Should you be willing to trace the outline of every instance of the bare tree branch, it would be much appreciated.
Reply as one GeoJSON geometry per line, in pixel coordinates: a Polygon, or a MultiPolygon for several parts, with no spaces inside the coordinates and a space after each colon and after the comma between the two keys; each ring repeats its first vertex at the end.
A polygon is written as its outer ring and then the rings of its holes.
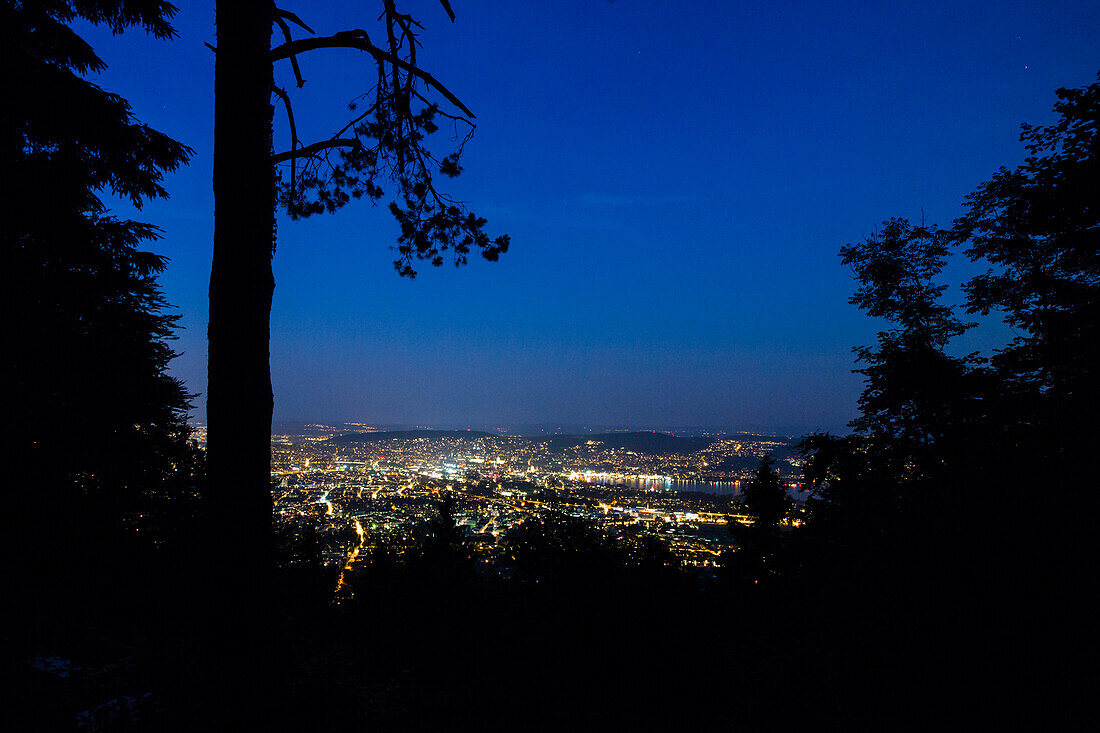
{"type": "Polygon", "coordinates": [[[287,112],[288,122],[290,128],[292,139],[292,147],[296,148],[300,143],[296,130],[295,122],[293,114],[292,107],[289,96],[285,90],[275,85],[273,88],[274,93],[282,99],[287,112]]]}
{"type": "MultiPolygon", "coordinates": [[[[472,249],[479,249],[485,260],[495,260],[509,248],[507,234],[491,239],[484,229],[486,220],[469,211],[465,204],[436,188],[434,175],[459,176],[462,149],[475,130],[475,114],[436,78],[418,66],[418,33],[424,30],[414,17],[398,11],[396,0],[381,0],[383,10],[379,18],[387,36],[381,47],[374,44],[364,29],[345,30],[329,36],[293,39],[289,22],[313,32],[294,15],[275,10],[276,21],[286,42],[270,51],[271,61],[290,59],[300,86],[297,54],[324,48],[349,48],[371,55],[378,79],[373,89],[358,96],[347,106],[355,117],[329,139],[302,148],[289,106],[289,87],[275,90],[287,105],[291,131],[291,150],[271,156],[273,163],[289,162],[290,181],[279,182],[280,200],[294,219],[335,211],[353,200],[365,197],[376,203],[385,193],[377,182],[389,178],[399,189],[388,207],[401,228],[394,265],[401,276],[414,277],[414,261],[424,260],[436,267],[444,262],[444,253],[451,252],[455,266],[465,264],[472,249]],[[455,150],[438,159],[424,141],[439,129],[439,116],[453,124],[455,150]],[[436,95],[445,98],[448,112],[441,110],[436,95]],[[465,134],[458,128],[460,122],[466,126],[465,134]],[[356,111],[360,103],[370,108],[356,111]]],[[[442,0],[443,7],[454,21],[449,1],[442,0]]]]}
{"type": "Polygon", "coordinates": [[[322,150],[337,147],[344,147],[359,148],[363,146],[358,139],[351,139],[337,138],[329,140],[317,142],[307,146],[294,150],[286,151],[273,155],[271,159],[273,164],[277,164],[289,160],[302,157],[310,157],[322,150]]]}
{"type": "MultiPolygon", "coordinates": [[[[472,128],[474,125],[470,120],[462,116],[448,113],[442,110],[437,109],[435,113],[457,122],[464,122],[472,128]]],[[[426,105],[430,105],[433,103],[425,97],[419,92],[414,89],[412,91],[412,95],[420,100],[426,105]]]]}
{"type": "Polygon", "coordinates": [[[471,118],[477,117],[459,99],[431,74],[372,44],[366,32],[362,30],[341,31],[331,36],[313,38],[290,41],[272,49],[271,56],[274,61],[293,57],[297,54],[325,48],[349,48],[366,52],[380,62],[388,62],[421,79],[471,118]]]}
{"type": "MultiPolygon", "coordinates": [[[[272,90],[282,99],[286,110],[292,141],[291,153],[295,151],[300,147],[300,141],[298,137],[291,102],[289,96],[285,90],[275,85],[272,90]]],[[[291,166],[290,191],[292,196],[293,194],[297,172],[296,157],[290,158],[291,166]]]]}
{"type": "MultiPolygon", "coordinates": [[[[391,56],[398,59],[401,46],[395,34],[395,17],[398,13],[392,0],[384,0],[384,14],[386,22],[387,39],[391,56]]],[[[401,99],[396,93],[401,88],[399,67],[392,64],[392,86],[395,102],[401,99]]],[[[404,146],[398,143],[394,147],[398,160],[398,169],[404,169],[404,146]]],[[[407,93],[403,105],[404,109],[399,109],[398,120],[402,120],[408,112],[407,93]]],[[[398,140],[404,140],[405,126],[399,122],[397,129],[398,140]]],[[[415,67],[415,45],[410,43],[410,65],[415,67]]],[[[410,73],[407,77],[407,86],[411,88],[414,78],[410,73]]]]}
{"type": "Polygon", "coordinates": [[[295,13],[277,8],[275,11],[276,17],[283,18],[292,22],[299,26],[311,34],[315,35],[315,31],[302,21],[295,13]]]}
{"type": "MultiPolygon", "coordinates": [[[[295,55],[290,55],[290,59],[292,67],[296,80],[296,84],[299,89],[303,87],[305,83],[301,73],[297,59],[295,55]]],[[[280,28],[287,43],[293,42],[292,36],[289,27],[282,18],[276,16],[275,22],[280,28]]]]}

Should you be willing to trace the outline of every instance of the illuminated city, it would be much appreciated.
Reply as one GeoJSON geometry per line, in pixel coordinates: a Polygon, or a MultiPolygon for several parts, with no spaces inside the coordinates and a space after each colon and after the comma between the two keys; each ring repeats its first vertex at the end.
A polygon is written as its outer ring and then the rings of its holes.
{"type": "MultiPolygon", "coordinates": [[[[473,431],[365,431],[365,424],[309,425],[297,433],[272,436],[272,472],[275,521],[290,533],[309,525],[323,540],[325,563],[342,570],[337,590],[344,586],[344,575],[381,542],[395,543],[436,514],[439,502],[448,495],[456,500],[456,520],[480,558],[492,558],[499,538],[532,518],[549,512],[589,520],[614,535],[626,533],[661,537],[685,565],[716,568],[721,552],[734,544],[726,525],[730,518],[750,525],[753,520],[735,504],[742,482],[748,480],[764,453],[788,456],[779,467],[792,499],[801,499],[797,457],[791,457],[789,439],[745,434],[678,437],[664,433],[636,432],[526,438],[473,431]]],[[[795,512],[787,525],[800,523],[795,512]]]]}
{"type": "Polygon", "coordinates": [[[3,611],[6,731],[116,733],[433,731],[1066,731],[1098,729],[1097,572],[1096,405],[1100,403],[1100,2],[760,3],[650,0],[271,2],[135,0],[0,0],[6,71],[0,157],[5,183],[0,259],[5,277],[3,611]]]}

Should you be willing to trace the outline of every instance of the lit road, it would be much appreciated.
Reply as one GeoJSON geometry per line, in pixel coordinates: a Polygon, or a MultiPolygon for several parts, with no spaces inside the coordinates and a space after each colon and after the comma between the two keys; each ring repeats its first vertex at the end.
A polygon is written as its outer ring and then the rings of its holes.
{"type": "Polygon", "coordinates": [[[351,519],[358,537],[358,543],[351,552],[341,571],[336,588],[337,593],[346,585],[345,575],[351,569],[359,554],[366,540],[366,533],[358,517],[353,516],[351,519]]]}

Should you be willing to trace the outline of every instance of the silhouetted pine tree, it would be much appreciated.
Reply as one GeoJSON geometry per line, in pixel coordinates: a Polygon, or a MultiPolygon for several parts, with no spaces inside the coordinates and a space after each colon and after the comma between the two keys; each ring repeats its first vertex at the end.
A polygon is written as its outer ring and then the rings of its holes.
{"type": "MultiPolygon", "coordinates": [[[[175,580],[183,517],[194,511],[196,474],[201,472],[201,457],[191,442],[186,416],[191,396],[168,372],[177,317],[171,313],[156,280],[167,260],[147,249],[160,233],[154,225],[112,215],[104,198],[114,194],[139,207],[149,199],[167,197],[162,176],[188,160],[190,149],[136,120],[127,102],[86,78],[106,65],[69,25],[79,17],[119,32],[136,25],[162,39],[173,37],[171,4],[136,0],[0,2],[0,47],[5,63],[5,91],[0,106],[0,155],[5,183],[0,204],[0,265],[6,329],[0,371],[5,393],[2,434],[5,508],[0,540],[6,583],[1,593],[10,622],[3,634],[5,659],[18,667],[15,680],[32,680],[29,658],[35,654],[74,655],[90,641],[105,636],[146,649],[175,632],[167,596],[175,580]]],[[[15,688],[15,699],[39,718],[52,710],[71,727],[74,710],[62,699],[38,697],[33,689],[15,688]]]]}
{"type": "Polygon", "coordinates": [[[778,471],[774,467],[776,462],[774,456],[769,453],[763,456],[753,477],[748,483],[742,495],[741,501],[744,506],[756,519],[762,528],[775,528],[786,515],[789,503],[785,490],[781,483],[778,471]]]}
{"type": "Polygon", "coordinates": [[[763,455],[753,476],[748,482],[740,498],[740,509],[748,512],[753,518],[753,525],[744,525],[730,517],[726,527],[738,545],[737,552],[727,551],[723,557],[723,564],[728,574],[738,583],[759,583],[760,579],[779,570],[777,553],[781,548],[780,523],[786,517],[790,503],[785,489],[782,485],[774,456],[770,453],[763,455]]]}
{"type": "Polygon", "coordinates": [[[5,94],[0,144],[6,182],[2,228],[2,254],[9,325],[3,362],[6,399],[2,443],[12,458],[7,462],[16,532],[8,538],[28,551],[30,564],[14,563],[32,585],[55,589],[84,576],[87,586],[110,585],[110,579],[80,572],[115,544],[124,520],[131,519],[130,532],[150,531],[149,520],[188,490],[195,454],[188,444],[186,417],[190,397],[183,385],[167,373],[175,322],[155,279],[167,260],[141,248],[159,236],[155,225],[113,217],[100,197],[105,193],[121,196],[138,206],[148,199],[167,196],[161,176],[187,160],[191,149],[135,120],[126,101],[86,80],[84,74],[104,69],[104,63],[66,24],[78,16],[119,31],[136,24],[160,38],[171,38],[172,5],[156,2],[5,2],[0,5],[0,29],[11,85],[5,94]],[[47,569],[64,574],[38,584],[47,569]]]}

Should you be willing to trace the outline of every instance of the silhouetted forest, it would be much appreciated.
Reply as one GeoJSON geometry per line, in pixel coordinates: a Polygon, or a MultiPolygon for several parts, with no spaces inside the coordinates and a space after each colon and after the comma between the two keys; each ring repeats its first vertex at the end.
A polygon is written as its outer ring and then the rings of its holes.
{"type": "MultiPolygon", "coordinates": [[[[7,714],[24,730],[319,730],[671,728],[830,730],[1015,726],[1058,730],[1094,719],[1097,497],[1095,475],[1099,277],[1100,84],[1057,91],[1055,124],[1023,127],[1024,164],[998,170],[966,200],[966,213],[948,228],[896,217],[839,253],[858,281],[851,304],[888,324],[872,344],[855,348],[865,385],[850,435],[808,434],[799,445],[809,497],[800,527],[783,523],[792,506],[768,455],[731,511],[754,516],[752,525],[728,522],[735,545],[714,569],[683,566],[663,541],[638,530],[613,533],[550,508],[499,538],[491,553],[458,528],[453,500],[398,539],[374,542],[338,594],[315,537],[263,531],[262,548],[243,549],[255,534],[233,524],[257,497],[225,498],[246,470],[229,470],[214,491],[185,419],[192,395],[168,374],[175,321],[155,279],[167,262],[144,248],[157,239],[157,226],[113,217],[101,199],[110,192],[139,204],[165,195],[162,174],[186,163],[192,151],[135,120],[126,101],[84,79],[104,64],[69,27],[75,18],[172,38],[170,4],[132,1],[0,3],[0,33],[15,83],[5,102],[1,143],[6,179],[2,267],[12,324],[4,365],[6,475],[4,664],[14,684],[7,714]],[[992,355],[959,354],[955,340],[973,326],[965,318],[1004,317],[1017,336],[992,355]],[[987,270],[962,285],[963,302],[945,303],[944,263],[955,253],[987,270]]],[[[507,238],[490,241],[474,215],[435,210],[426,189],[412,186],[394,213],[402,227],[397,270],[440,257],[436,229],[463,260],[471,245],[492,259],[507,248],[507,238]],[[410,222],[442,214],[424,230],[410,222]]],[[[346,202],[312,171],[296,172],[277,189],[279,202],[298,216],[336,208],[346,202]]],[[[374,199],[377,156],[399,152],[356,148],[345,162],[374,199]]],[[[275,187],[252,203],[269,265],[275,187]]],[[[431,118],[391,109],[400,124],[431,133],[431,118]]],[[[381,116],[358,134],[380,135],[381,116]]],[[[270,167],[268,134],[260,161],[270,167]]]]}
{"type": "Polygon", "coordinates": [[[190,149],[134,119],[127,101],[87,81],[83,75],[105,65],[66,25],[77,13],[120,31],[135,24],[164,39],[173,33],[162,10],[151,3],[3,3],[0,7],[0,32],[11,83],[5,85],[0,155],[5,179],[2,222],[5,312],[8,316],[3,362],[4,402],[3,434],[5,501],[2,542],[5,571],[4,665],[13,680],[13,710],[27,715],[27,729],[73,728],[75,712],[106,701],[105,689],[41,689],[28,673],[31,664],[57,655],[146,659],[149,638],[167,633],[160,620],[175,592],[182,526],[194,515],[202,456],[192,444],[186,417],[192,395],[168,373],[175,320],[155,280],[167,261],[144,248],[159,237],[156,225],[114,217],[101,200],[105,191],[135,204],[166,196],[161,175],[188,161],[190,149]]]}

